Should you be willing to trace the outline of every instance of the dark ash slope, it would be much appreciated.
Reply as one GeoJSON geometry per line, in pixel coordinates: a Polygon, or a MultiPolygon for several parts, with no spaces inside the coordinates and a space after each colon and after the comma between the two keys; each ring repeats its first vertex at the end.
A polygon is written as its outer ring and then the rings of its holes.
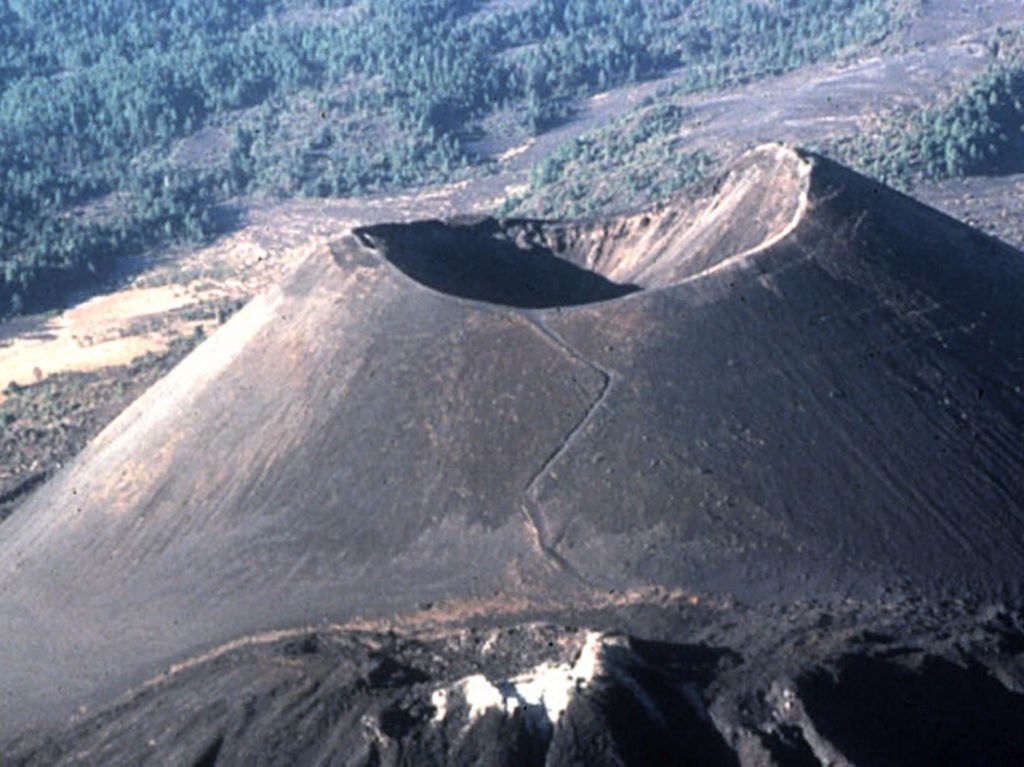
{"type": "Polygon", "coordinates": [[[740,159],[703,199],[605,222],[554,224],[519,221],[370,227],[306,262],[281,288],[253,302],[126,412],[4,526],[0,552],[0,719],[7,734],[60,719],[76,704],[101,702],[181,660],[256,632],[332,623],[339,632],[366,625],[513,624],[532,617],[570,621],[678,643],[689,599],[785,604],[853,598],[876,607],[942,599],[1019,604],[1024,577],[1024,261],[1020,254],[906,198],[825,161],[771,145],[740,159]]]}

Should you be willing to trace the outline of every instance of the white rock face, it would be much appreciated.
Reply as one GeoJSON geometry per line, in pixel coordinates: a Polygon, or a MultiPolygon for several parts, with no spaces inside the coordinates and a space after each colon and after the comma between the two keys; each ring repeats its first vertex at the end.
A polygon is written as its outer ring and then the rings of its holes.
{"type": "Polygon", "coordinates": [[[461,701],[467,710],[468,726],[488,712],[496,709],[510,716],[522,707],[526,716],[537,726],[550,728],[556,725],[576,694],[585,689],[602,672],[601,651],[606,638],[600,632],[587,632],[581,649],[572,663],[543,663],[528,671],[506,680],[490,680],[482,674],[474,674],[460,680],[450,687],[437,690],[432,694],[431,702],[435,710],[434,721],[441,723],[452,713],[452,701],[461,701]]]}

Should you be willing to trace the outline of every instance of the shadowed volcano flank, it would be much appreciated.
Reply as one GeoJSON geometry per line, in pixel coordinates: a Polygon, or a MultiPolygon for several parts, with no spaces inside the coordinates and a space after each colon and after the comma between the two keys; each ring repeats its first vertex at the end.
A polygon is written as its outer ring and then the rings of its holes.
{"type": "Polygon", "coordinates": [[[819,158],[772,145],[743,157],[701,197],[606,221],[433,223],[363,228],[310,257],[278,288],[253,301],[118,418],[71,464],[37,492],[0,530],[0,720],[10,729],[137,683],[172,663],[247,635],[322,623],[499,621],[531,613],[571,622],[582,613],[607,615],[612,629],[676,637],[678,604],[689,596],[785,603],[898,593],[1019,600],[1024,579],[1024,265],[1020,254],[916,202],[819,158]]]}

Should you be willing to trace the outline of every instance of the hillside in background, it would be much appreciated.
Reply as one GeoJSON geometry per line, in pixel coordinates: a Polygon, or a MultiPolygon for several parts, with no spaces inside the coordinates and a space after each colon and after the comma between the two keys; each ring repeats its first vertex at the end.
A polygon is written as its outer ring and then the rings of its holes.
{"type": "MultiPolygon", "coordinates": [[[[971,177],[1008,176],[1024,172],[1024,41],[1019,30],[997,29],[980,42],[992,62],[980,72],[963,80],[952,79],[923,102],[904,100],[865,116],[859,126],[806,137],[801,142],[882,182],[910,192],[926,182],[971,177]]],[[[712,173],[725,158],[716,155],[714,141],[695,141],[687,135],[699,119],[701,107],[693,104],[686,89],[674,83],[651,96],[617,120],[563,143],[533,167],[528,187],[506,201],[501,211],[510,215],[571,216],[611,212],[657,200],[712,173]]]]}
{"type": "Polygon", "coordinates": [[[571,116],[579,97],[678,71],[681,88],[696,92],[776,74],[878,43],[897,28],[907,0],[819,0],[740,3],[730,0],[669,0],[665,2],[570,0],[500,3],[459,0],[355,2],[261,0],[161,3],[139,0],[55,2],[51,0],[3,0],[0,14],[0,316],[55,303],[89,276],[108,271],[114,257],[181,240],[201,241],[217,230],[211,206],[238,195],[340,196],[440,181],[485,171],[490,146],[540,133],[571,116]]]}

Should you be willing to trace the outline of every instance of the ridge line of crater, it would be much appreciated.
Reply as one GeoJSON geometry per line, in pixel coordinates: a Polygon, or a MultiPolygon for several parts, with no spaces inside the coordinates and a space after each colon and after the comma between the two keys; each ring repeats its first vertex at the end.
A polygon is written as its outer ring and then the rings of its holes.
{"type": "MultiPolygon", "coordinates": [[[[794,214],[784,227],[750,248],[727,257],[673,284],[681,285],[690,283],[733,267],[759,254],[767,251],[793,234],[803,221],[810,206],[811,177],[817,165],[813,156],[806,156],[789,147],[780,146],[776,149],[792,155],[798,167],[799,192],[797,208],[794,214]]],[[[765,144],[752,151],[764,150],[765,144]]],[[[716,195],[715,202],[720,198],[716,195]]]]}

